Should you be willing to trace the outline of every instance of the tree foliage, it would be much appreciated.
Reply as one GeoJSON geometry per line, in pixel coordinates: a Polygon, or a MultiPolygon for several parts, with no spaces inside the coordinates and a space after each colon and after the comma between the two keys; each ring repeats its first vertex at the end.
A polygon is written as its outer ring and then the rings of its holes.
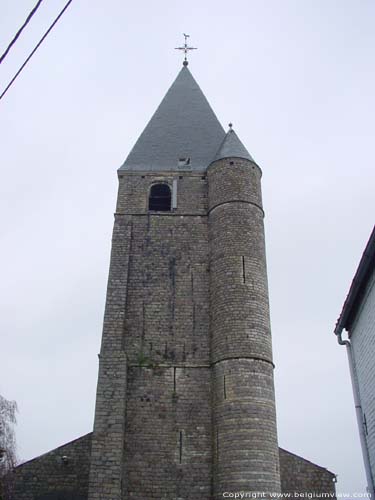
{"type": "Polygon", "coordinates": [[[13,401],[9,401],[0,395],[0,500],[6,500],[12,498],[12,476],[13,476],[12,472],[17,462],[16,451],[16,444],[14,428],[16,421],[17,404],[13,401]]]}

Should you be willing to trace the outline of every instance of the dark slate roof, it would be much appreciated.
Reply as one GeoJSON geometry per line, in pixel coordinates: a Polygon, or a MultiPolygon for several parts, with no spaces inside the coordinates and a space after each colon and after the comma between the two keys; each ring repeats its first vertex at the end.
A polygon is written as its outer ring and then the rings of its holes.
{"type": "Polygon", "coordinates": [[[204,171],[213,160],[225,136],[225,132],[218,120],[201,90],[186,66],[184,66],[131,151],[120,170],[140,171],[144,170],[161,171],[178,169],[179,158],[190,158],[190,164],[181,169],[190,168],[194,171],[204,171]]]}
{"type": "Polygon", "coordinates": [[[371,276],[375,269],[375,225],[368,241],[352,283],[339,318],[337,321],[334,333],[339,334],[345,329],[350,332],[353,323],[356,317],[358,310],[361,305],[366,289],[368,283],[371,276]]]}
{"type": "Polygon", "coordinates": [[[251,156],[232,128],[230,128],[225,137],[214,159],[217,160],[231,157],[235,157],[247,159],[253,162],[255,162],[251,156]]]}

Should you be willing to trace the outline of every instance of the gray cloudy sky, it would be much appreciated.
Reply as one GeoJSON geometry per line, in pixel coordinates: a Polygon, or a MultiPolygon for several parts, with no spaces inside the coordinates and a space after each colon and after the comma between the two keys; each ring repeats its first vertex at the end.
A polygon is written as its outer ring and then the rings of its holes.
{"type": "MultiPolygon", "coordinates": [[[[29,459],[92,430],[99,350],[117,183],[116,172],[179,71],[182,57],[174,48],[183,42],[182,32],[191,33],[191,43],[200,48],[191,55],[190,68],[223,125],[232,120],[237,133],[262,168],[278,414],[279,445],[339,474],[338,492],[364,492],[365,483],[345,349],[337,344],[332,331],[374,222],[375,4],[372,0],[258,0],[123,1],[75,0],[44,44],[0,104],[1,170],[0,200],[1,228],[1,339],[0,394],[19,403],[17,434],[20,459],[29,459]]],[[[1,89],[7,83],[67,0],[46,0],[0,68],[1,89]]],[[[4,48],[36,2],[32,0],[4,0],[0,20],[0,47],[4,48]]]]}

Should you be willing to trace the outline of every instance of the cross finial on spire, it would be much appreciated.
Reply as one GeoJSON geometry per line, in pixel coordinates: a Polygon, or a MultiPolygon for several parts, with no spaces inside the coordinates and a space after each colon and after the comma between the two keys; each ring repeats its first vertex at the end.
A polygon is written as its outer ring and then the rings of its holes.
{"type": "Polygon", "coordinates": [[[187,43],[187,39],[191,36],[190,35],[183,33],[185,40],[184,46],[175,48],[177,50],[183,50],[185,55],[183,63],[184,67],[188,65],[187,57],[188,51],[198,49],[195,47],[189,47],[187,43]]]}

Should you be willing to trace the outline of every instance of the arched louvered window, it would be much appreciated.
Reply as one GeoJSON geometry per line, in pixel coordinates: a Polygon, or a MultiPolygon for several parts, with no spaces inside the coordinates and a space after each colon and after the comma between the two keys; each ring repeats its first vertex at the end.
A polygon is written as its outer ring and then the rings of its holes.
{"type": "Polygon", "coordinates": [[[171,211],[171,191],[168,185],[164,183],[160,183],[158,184],[154,184],[151,188],[149,198],[149,211],[171,211]]]}

